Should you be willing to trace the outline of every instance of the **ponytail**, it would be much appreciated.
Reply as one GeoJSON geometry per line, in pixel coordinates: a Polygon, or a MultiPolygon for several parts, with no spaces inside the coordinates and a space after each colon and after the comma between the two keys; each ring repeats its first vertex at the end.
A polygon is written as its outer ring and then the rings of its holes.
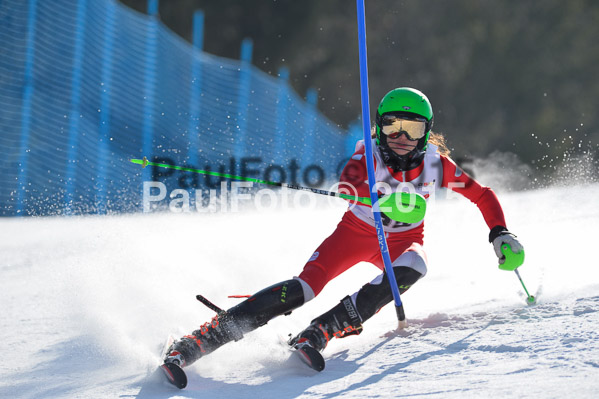
{"type": "Polygon", "coordinates": [[[438,150],[440,154],[448,157],[449,156],[451,151],[450,150],[447,146],[446,140],[444,135],[441,133],[436,133],[431,131],[429,136],[429,140],[428,142],[438,147],[438,150]]]}

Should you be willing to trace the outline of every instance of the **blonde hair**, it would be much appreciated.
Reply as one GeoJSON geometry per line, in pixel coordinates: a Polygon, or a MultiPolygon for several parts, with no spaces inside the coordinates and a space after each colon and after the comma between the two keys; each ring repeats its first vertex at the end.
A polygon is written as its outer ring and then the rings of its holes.
{"type": "MultiPolygon", "coordinates": [[[[438,147],[439,154],[449,157],[451,152],[447,145],[445,136],[441,133],[436,133],[430,130],[429,138],[428,142],[438,147]]],[[[371,130],[371,137],[376,139],[376,128],[374,125],[371,130]]]]}
{"type": "Polygon", "coordinates": [[[432,131],[431,131],[429,136],[429,140],[428,142],[438,147],[439,154],[449,157],[451,152],[447,145],[445,136],[441,133],[436,133],[432,131]]]}

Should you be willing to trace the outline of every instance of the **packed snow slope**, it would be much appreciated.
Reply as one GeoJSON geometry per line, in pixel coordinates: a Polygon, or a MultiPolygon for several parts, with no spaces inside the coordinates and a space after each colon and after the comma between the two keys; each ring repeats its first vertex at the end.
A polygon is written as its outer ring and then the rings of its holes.
{"type": "Polygon", "coordinates": [[[168,334],[187,334],[214,315],[194,298],[199,292],[223,308],[238,303],[227,295],[250,294],[266,286],[297,275],[318,244],[333,231],[345,208],[344,202],[319,198],[314,209],[305,207],[217,214],[144,214],[128,216],[0,219],[0,329],[4,360],[0,368],[0,397],[7,398],[336,398],[395,398],[399,397],[454,398],[475,397],[596,398],[599,391],[599,281],[597,242],[599,185],[511,193],[499,193],[510,228],[526,246],[526,263],[519,270],[530,291],[538,297],[538,305],[529,308],[515,273],[500,270],[487,238],[488,230],[477,208],[465,199],[439,199],[428,207],[425,244],[429,260],[429,274],[402,297],[410,326],[401,333],[391,333],[397,325],[393,306],[388,306],[367,322],[363,334],[331,342],[325,351],[326,369],[319,374],[304,368],[279,342],[281,336],[302,330],[311,320],[378,275],[378,268],[361,263],[325,287],[321,295],[287,317],[280,317],[236,343],[231,343],[188,368],[189,386],[182,392],[164,383],[154,372],[159,360],[158,352],[168,334]]]}

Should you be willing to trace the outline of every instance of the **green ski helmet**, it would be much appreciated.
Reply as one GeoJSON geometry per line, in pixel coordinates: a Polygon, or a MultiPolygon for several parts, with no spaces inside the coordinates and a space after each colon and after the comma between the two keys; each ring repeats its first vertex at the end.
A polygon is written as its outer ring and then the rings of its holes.
{"type": "Polygon", "coordinates": [[[416,153],[425,151],[428,140],[433,124],[433,108],[429,100],[421,91],[407,87],[400,87],[392,90],[383,97],[376,111],[376,144],[380,147],[386,147],[386,135],[382,133],[382,130],[385,117],[390,117],[394,116],[399,118],[422,121],[426,122],[424,136],[418,140],[418,144],[411,153],[401,157],[411,156],[412,158],[416,153]]]}

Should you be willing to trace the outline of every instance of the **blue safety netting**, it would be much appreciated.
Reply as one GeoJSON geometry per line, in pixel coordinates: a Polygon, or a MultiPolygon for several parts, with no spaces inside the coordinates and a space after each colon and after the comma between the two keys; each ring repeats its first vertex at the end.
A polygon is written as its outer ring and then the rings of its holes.
{"type": "Polygon", "coordinates": [[[152,169],[143,169],[127,160],[146,156],[151,160],[304,185],[321,185],[336,178],[347,154],[346,133],[316,111],[315,101],[307,102],[290,87],[285,69],[278,78],[266,74],[246,61],[222,58],[205,53],[176,35],[162,24],[157,17],[136,12],[112,0],[2,0],[0,6],[0,144],[0,216],[140,211],[143,181],[160,180],[171,190],[178,188],[192,190],[218,187],[218,178],[152,169]]]}

